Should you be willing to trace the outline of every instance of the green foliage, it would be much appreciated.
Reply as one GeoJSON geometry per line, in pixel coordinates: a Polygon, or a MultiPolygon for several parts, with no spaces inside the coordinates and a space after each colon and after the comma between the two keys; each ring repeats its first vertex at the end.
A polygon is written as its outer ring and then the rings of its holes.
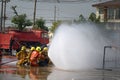
{"type": "Polygon", "coordinates": [[[86,22],[86,20],[82,14],[80,15],[78,20],[74,20],[75,24],[76,23],[86,22]]]}
{"type": "Polygon", "coordinates": [[[26,19],[26,14],[21,14],[23,15],[17,15],[19,16],[15,15],[12,19],[11,22],[17,25],[15,26],[20,30],[22,31],[26,26],[31,26],[32,24],[32,22],[30,20],[26,19]]]}
{"type": "Polygon", "coordinates": [[[91,22],[99,23],[100,21],[100,15],[97,19],[96,17],[96,14],[95,13],[91,13],[88,19],[89,20],[86,20],[82,14],[80,15],[78,20],[74,20],[75,23],[81,23],[88,22],[88,21],[91,22]]]}
{"type": "Polygon", "coordinates": [[[90,22],[95,22],[96,20],[96,14],[95,13],[91,13],[88,20],[92,21],[90,22]]]}
{"type": "Polygon", "coordinates": [[[53,22],[51,27],[50,30],[50,31],[54,33],[57,28],[61,23],[61,21],[56,21],[54,22],[53,22]]]}
{"type": "Polygon", "coordinates": [[[96,22],[94,23],[100,22],[100,15],[97,19],[96,16],[96,14],[95,13],[91,13],[88,20],[92,22],[96,22]]]}
{"type": "Polygon", "coordinates": [[[37,19],[35,23],[39,29],[44,29],[45,25],[45,19],[44,21],[41,17],[41,19],[37,19]]]}
{"type": "Polygon", "coordinates": [[[37,19],[35,23],[35,26],[32,28],[36,29],[40,29],[48,31],[48,27],[45,26],[45,19],[44,21],[41,17],[40,19],[37,19]]]}

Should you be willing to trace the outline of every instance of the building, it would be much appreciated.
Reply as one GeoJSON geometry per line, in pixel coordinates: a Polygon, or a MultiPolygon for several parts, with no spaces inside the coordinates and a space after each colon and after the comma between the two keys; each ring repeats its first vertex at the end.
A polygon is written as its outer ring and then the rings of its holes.
{"type": "Polygon", "coordinates": [[[109,1],[101,3],[91,5],[94,7],[96,7],[97,11],[96,9],[96,16],[99,17],[100,15],[100,21],[102,22],[106,22],[104,21],[109,22],[120,22],[120,0],[112,0],[114,1],[109,1]]]}

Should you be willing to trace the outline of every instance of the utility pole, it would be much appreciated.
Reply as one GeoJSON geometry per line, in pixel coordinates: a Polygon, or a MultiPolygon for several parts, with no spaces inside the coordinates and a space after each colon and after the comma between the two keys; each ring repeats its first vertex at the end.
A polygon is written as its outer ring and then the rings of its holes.
{"type": "Polygon", "coordinates": [[[0,0],[1,2],[1,13],[0,24],[1,22],[0,27],[0,32],[3,32],[5,30],[5,26],[6,14],[6,3],[11,1],[9,0],[0,0]]]}
{"type": "Polygon", "coordinates": [[[3,27],[3,31],[5,31],[5,26],[6,14],[6,2],[8,1],[5,0],[4,3],[4,16],[3,27]]]}
{"type": "Polygon", "coordinates": [[[35,0],[34,5],[34,9],[33,20],[33,27],[35,25],[35,21],[36,15],[36,6],[37,0],[35,0]]]}
{"type": "Polygon", "coordinates": [[[3,0],[1,0],[1,21],[0,28],[0,32],[2,32],[2,28],[3,18],[3,0]]]}
{"type": "Polygon", "coordinates": [[[56,22],[56,6],[55,4],[54,11],[54,22],[56,22]]]}

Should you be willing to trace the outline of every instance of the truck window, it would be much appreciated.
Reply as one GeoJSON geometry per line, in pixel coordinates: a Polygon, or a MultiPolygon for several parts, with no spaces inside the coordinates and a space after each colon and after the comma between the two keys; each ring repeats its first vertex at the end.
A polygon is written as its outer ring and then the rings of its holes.
{"type": "Polygon", "coordinates": [[[42,38],[48,38],[48,33],[42,33],[42,38]]]}

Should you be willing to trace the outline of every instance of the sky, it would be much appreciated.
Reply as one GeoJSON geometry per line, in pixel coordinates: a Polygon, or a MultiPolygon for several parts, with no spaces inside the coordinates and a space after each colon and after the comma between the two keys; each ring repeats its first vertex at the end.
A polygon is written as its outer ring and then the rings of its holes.
{"type": "MultiPolygon", "coordinates": [[[[51,23],[54,19],[55,14],[56,16],[56,20],[66,20],[73,21],[74,19],[78,19],[80,14],[81,14],[86,18],[88,18],[90,14],[90,13],[94,12],[94,13],[96,12],[96,8],[91,6],[93,5],[92,4],[98,3],[100,1],[93,1],[87,0],[89,1],[83,1],[75,3],[74,2],[72,3],[62,3],[46,2],[37,2],[36,17],[37,19],[42,18],[47,21],[45,22],[49,24],[51,24],[51,23]],[[56,14],[55,12],[56,9],[56,14]]],[[[8,18],[8,20],[6,22],[6,26],[11,25],[11,19],[15,14],[14,15],[12,8],[11,10],[11,6],[15,6],[16,4],[17,8],[16,9],[19,14],[26,14],[28,19],[33,20],[34,4],[34,2],[33,1],[17,0],[11,0],[11,1],[7,3],[6,15],[8,18]]]]}

